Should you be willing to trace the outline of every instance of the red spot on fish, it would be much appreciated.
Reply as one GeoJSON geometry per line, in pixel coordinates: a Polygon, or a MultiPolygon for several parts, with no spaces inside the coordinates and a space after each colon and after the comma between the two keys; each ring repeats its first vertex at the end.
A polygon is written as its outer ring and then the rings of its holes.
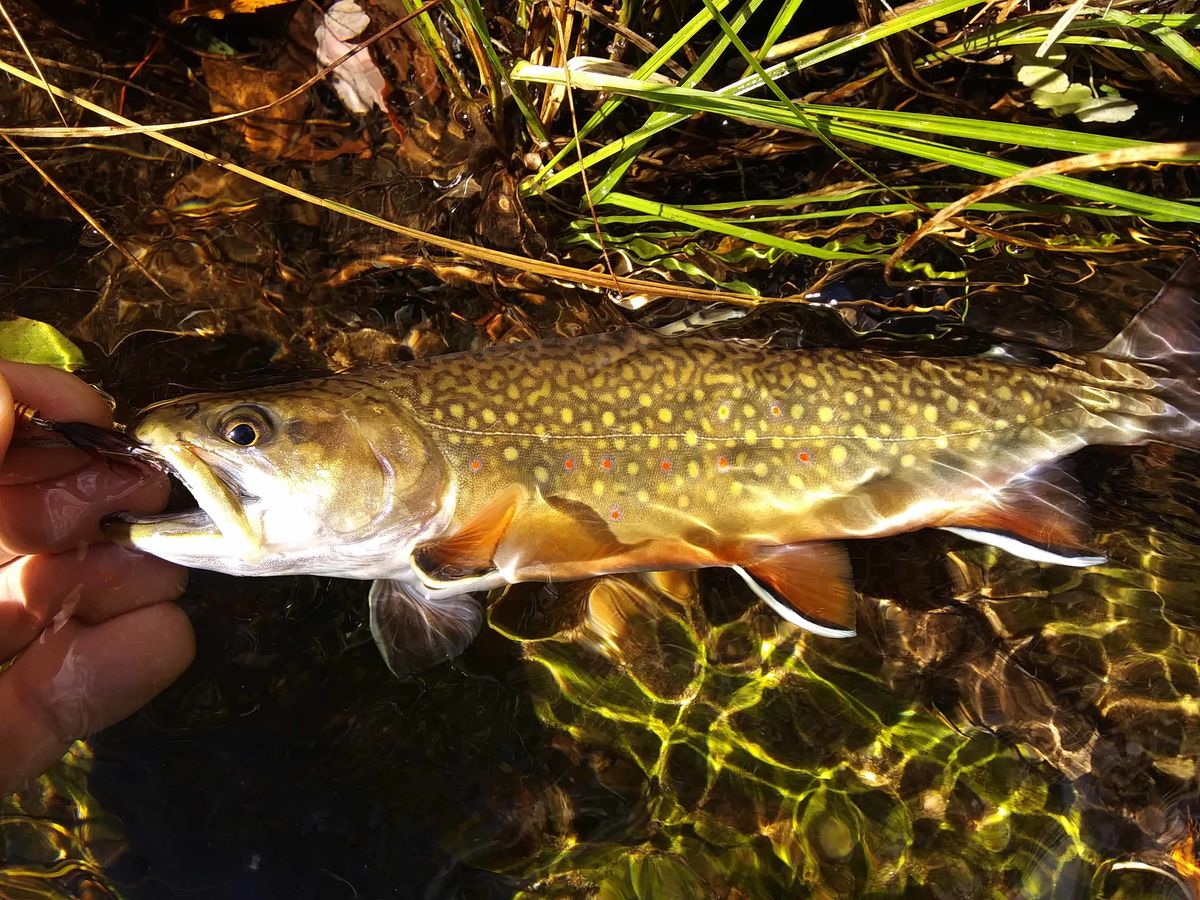
{"type": "Polygon", "coordinates": [[[803,463],[809,463],[811,458],[809,453],[805,451],[802,451],[797,454],[797,459],[803,463]]]}
{"type": "Polygon", "coordinates": [[[730,462],[728,456],[722,455],[717,458],[716,466],[717,464],[717,470],[722,473],[728,472],[730,467],[730,462]]]}
{"type": "Polygon", "coordinates": [[[672,464],[670,460],[663,459],[660,464],[662,471],[667,472],[671,471],[672,467],[672,464]]]}
{"type": "Polygon", "coordinates": [[[782,415],[782,410],[781,406],[777,404],[772,404],[769,410],[771,416],[777,418],[782,415]]]}
{"type": "Polygon", "coordinates": [[[575,467],[575,460],[569,457],[564,459],[563,466],[566,471],[573,471],[575,467]]]}
{"type": "Polygon", "coordinates": [[[614,461],[612,457],[606,456],[601,459],[600,465],[603,470],[610,473],[614,467],[614,461]]]}
{"type": "Polygon", "coordinates": [[[481,470],[483,466],[483,461],[479,458],[472,458],[469,463],[470,468],[473,472],[477,472],[481,470]]]}
{"type": "Polygon", "coordinates": [[[614,506],[609,509],[609,516],[611,520],[616,521],[620,521],[622,517],[622,513],[619,507],[614,506]]]}

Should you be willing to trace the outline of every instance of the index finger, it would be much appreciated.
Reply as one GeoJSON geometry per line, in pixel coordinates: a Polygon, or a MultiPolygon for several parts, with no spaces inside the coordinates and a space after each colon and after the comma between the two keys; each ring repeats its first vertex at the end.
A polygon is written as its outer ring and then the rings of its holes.
{"type": "Polygon", "coordinates": [[[80,379],[66,372],[51,367],[0,360],[0,375],[8,384],[13,400],[34,407],[43,418],[64,422],[81,421],[104,427],[111,427],[112,419],[109,404],[99,392],[80,379]]]}

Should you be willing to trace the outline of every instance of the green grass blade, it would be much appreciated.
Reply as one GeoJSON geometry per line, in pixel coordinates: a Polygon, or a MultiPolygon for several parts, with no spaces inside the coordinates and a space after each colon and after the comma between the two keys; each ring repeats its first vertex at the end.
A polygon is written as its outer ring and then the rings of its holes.
{"type": "MultiPolygon", "coordinates": [[[[644,141],[627,145],[603,180],[589,191],[589,198],[593,204],[601,201],[619,182],[644,145],[644,141]]],[[[686,88],[699,82],[720,59],[730,44],[729,30],[725,31],[708,46],[690,70],[687,77],[680,85],[686,88]]],[[[733,17],[732,28],[734,32],[744,25],[764,0],[747,0],[733,17]]],[[[676,114],[662,110],[654,110],[641,130],[650,130],[651,135],[656,132],[658,123],[671,118],[676,114]]],[[[710,0],[706,0],[705,9],[711,19],[715,15],[720,15],[710,0]]]]}
{"type": "Polygon", "coordinates": [[[654,216],[662,220],[722,234],[763,245],[794,254],[825,260],[846,260],[872,258],[885,258],[887,254],[870,254],[827,249],[786,239],[770,233],[706,216],[677,207],[619,192],[612,192],[604,200],[604,205],[615,205],[637,212],[654,216]]]}
{"type": "MultiPolygon", "coordinates": [[[[661,67],[685,46],[702,29],[710,23],[707,13],[702,10],[695,15],[674,34],[641,66],[633,74],[633,78],[643,80],[658,72],[661,67]]],[[[622,97],[608,100],[596,111],[563,148],[556,153],[530,181],[530,187],[526,190],[537,190],[541,180],[551,174],[556,166],[575,150],[578,143],[612,114],[622,102],[622,97]]],[[[716,0],[718,8],[724,9],[732,0],[716,0]]],[[[523,64],[518,61],[517,68],[523,64]]]]}
{"type": "MultiPolygon", "coordinates": [[[[764,71],[770,79],[777,79],[871,44],[877,41],[944,16],[982,4],[986,0],[935,0],[927,5],[906,12],[856,34],[840,38],[789,59],[773,64],[764,71]]],[[[596,151],[556,173],[541,179],[529,189],[548,190],[578,175],[582,170],[590,167],[685,119],[688,113],[669,114],[651,127],[645,124],[631,134],[596,151]]],[[[763,86],[759,76],[754,74],[718,89],[715,94],[723,96],[740,96],[763,86]]],[[[619,177],[605,180],[615,184],[619,177]]],[[[604,184],[605,189],[611,189],[611,184],[604,184]]]]}

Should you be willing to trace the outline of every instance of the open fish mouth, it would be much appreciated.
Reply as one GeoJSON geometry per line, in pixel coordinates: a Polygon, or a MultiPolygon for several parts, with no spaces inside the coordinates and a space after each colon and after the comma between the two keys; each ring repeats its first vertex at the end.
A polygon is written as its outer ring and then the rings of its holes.
{"type": "Polygon", "coordinates": [[[187,560],[215,555],[235,556],[248,561],[256,560],[262,553],[262,534],[256,511],[260,505],[260,498],[245,491],[227,463],[214,454],[178,437],[169,444],[154,446],[138,442],[135,455],[167,473],[183,487],[195,503],[194,507],[147,515],[123,513],[110,517],[105,524],[105,533],[114,541],[168,558],[187,560]]]}

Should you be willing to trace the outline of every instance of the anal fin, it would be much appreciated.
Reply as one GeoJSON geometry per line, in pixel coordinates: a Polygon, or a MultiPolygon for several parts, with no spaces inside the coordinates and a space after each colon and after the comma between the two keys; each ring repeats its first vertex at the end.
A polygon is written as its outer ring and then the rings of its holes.
{"type": "Polygon", "coordinates": [[[473,641],[481,626],[483,614],[479,605],[469,595],[463,594],[434,600],[424,596],[416,585],[405,581],[380,579],[373,582],[369,597],[371,634],[389,668],[396,676],[403,676],[457,656],[473,641]]]}
{"type": "Polygon", "coordinates": [[[1060,461],[1036,469],[1015,479],[997,493],[988,505],[968,510],[942,525],[942,529],[981,543],[992,545],[1021,557],[1039,562],[1084,567],[1106,562],[1106,557],[1090,552],[1091,531],[1087,521],[1086,506],[1079,493],[1079,486],[1070,471],[1068,462],[1060,461]]]}
{"type": "Polygon", "coordinates": [[[849,560],[845,548],[835,543],[805,543],[766,548],[752,558],[732,567],[746,582],[754,593],[785,620],[821,636],[839,638],[855,636],[855,594],[849,560]]]}

